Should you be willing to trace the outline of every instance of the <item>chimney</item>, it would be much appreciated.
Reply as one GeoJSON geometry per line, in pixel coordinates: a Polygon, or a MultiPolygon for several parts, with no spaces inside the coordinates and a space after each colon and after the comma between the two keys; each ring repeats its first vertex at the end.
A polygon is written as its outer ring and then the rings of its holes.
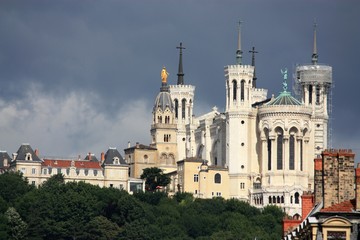
{"type": "Polygon", "coordinates": [[[131,142],[129,140],[128,142],[128,148],[132,147],[131,146],[131,142]]]}
{"type": "Polygon", "coordinates": [[[104,152],[101,152],[101,160],[100,158],[101,162],[102,164],[105,160],[105,156],[104,152]]]}
{"type": "Polygon", "coordinates": [[[35,155],[38,156],[39,156],[39,150],[37,149],[35,149],[35,155]]]}
{"type": "Polygon", "coordinates": [[[360,211],[360,162],[359,164],[358,162],[357,167],[355,170],[356,184],[356,191],[355,195],[356,201],[356,211],[360,211]]]}
{"type": "Polygon", "coordinates": [[[92,156],[90,151],[88,154],[88,160],[91,161],[92,156]]]}
{"type": "Polygon", "coordinates": [[[139,148],[139,142],[136,142],[136,148],[139,148]]]}
{"type": "Polygon", "coordinates": [[[315,202],[316,204],[321,202],[323,199],[323,159],[321,158],[317,158],[315,159],[314,160],[314,194],[315,202]]]}
{"type": "Polygon", "coordinates": [[[305,219],[312,209],[313,209],[314,205],[314,196],[310,191],[308,192],[303,192],[303,195],[301,196],[302,200],[302,219],[305,219]]]}

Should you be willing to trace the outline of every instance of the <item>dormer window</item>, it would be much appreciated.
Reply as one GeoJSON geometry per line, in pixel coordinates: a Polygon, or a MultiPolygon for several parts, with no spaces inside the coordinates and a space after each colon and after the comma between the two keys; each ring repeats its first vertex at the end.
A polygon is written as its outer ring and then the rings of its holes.
{"type": "Polygon", "coordinates": [[[120,163],[120,159],[118,157],[114,157],[113,160],[113,164],[115,165],[119,165],[120,163]]]}
{"type": "Polygon", "coordinates": [[[31,161],[32,160],[32,156],[31,153],[26,153],[25,160],[31,161]]]}

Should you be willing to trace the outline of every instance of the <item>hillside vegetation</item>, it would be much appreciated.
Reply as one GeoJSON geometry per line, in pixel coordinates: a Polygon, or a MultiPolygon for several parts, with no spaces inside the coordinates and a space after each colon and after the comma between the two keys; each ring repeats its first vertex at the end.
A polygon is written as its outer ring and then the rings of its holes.
{"type": "Polygon", "coordinates": [[[72,182],[64,183],[63,175],[55,175],[38,188],[30,186],[20,173],[5,173],[0,175],[0,239],[90,239],[186,239],[248,239],[281,239],[281,221],[284,213],[276,206],[269,206],[260,210],[236,199],[226,200],[221,198],[205,199],[194,199],[191,194],[185,193],[177,194],[171,198],[161,192],[141,192],[131,195],[124,191],[112,188],[102,188],[81,182],[72,182]]]}

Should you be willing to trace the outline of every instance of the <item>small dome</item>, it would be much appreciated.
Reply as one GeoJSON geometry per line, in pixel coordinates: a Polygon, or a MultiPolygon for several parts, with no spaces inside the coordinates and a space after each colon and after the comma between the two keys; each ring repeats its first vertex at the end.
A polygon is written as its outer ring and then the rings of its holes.
{"type": "Polygon", "coordinates": [[[281,92],[279,96],[267,103],[266,105],[270,106],[279,105],[302,105],[302,103],[296,99],[297,98],[292,97],[290,92],[284,91],[285,92],[281,92]]]}
{"type": "Polygon", "coordinates": [[[165,107],[169,107],[170,111],[173,111],[174,109],[173,102],[172,102],[170,93],[166,91],[162,91],[157,95],[154,106],[154,111],[159,108],[163,111],[167,108],[165,107]]]}

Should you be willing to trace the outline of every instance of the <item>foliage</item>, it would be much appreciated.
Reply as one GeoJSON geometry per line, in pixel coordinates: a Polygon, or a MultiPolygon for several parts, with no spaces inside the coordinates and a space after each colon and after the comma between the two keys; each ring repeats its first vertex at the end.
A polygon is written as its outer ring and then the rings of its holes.
{"type": "Polygon", "coordinates": [[[143,202],[145,202],[152,205],[158,205],[161,200],[165,198],[167,198],[167,193],[163,192],[136,192],[135,194],[134,192],[134,197],[138,199],[143,202]]]}
{"type": "Polygon", "coordinates": [[[9,228],[8,227],[10,239],[18,240],[23,239],[25,239],[27,227],[27,225],[21,218],[19,214],[14,207],[9,207],[7,211],[5,212],[5,216],[7,220],[9,228]]]}
{"type": "Polygon", "coordinates": [[[6,172],[2,174],[0,174],[0,197],[2,197],[7,203],[11,205],[20,197],[34,188],[33,186],[28,184],[27,180],[23,177],[22,173],[18,172],[6,172]]]}
{"type": "Polygon", "coordinates": [[[196,239],[222,239],[226,240],[239,239],[256,239],[268,240],[281,238],[281,224],[283,213],[280,208],[273,206],[268,206],[261,210],[251,206],[247,203],[234,199],[226,200],[222,198],[204,199],[195,198],[189,193],[177,193],[172,197],[168,197],[166,193],[154,191],[130,195],[125,191],[113,188],[102,188],[82,182],[69,182],[65,183],[62,175],[55,175],[38,188],[31,187],[19,173],[9,173],[9,175],[0,175],[0,183],[6,184],[0,190],[0,239],[69,239],[170,239],[183,239],[187,240],[196,239]],[[19,235],[14,235],[14,229],[20,228],[20,231],[16,230],[19,235]]]}
{"type": "Polygon", "coordinates": [[[171,180],[169,176],[165,175],[161,169],[154,167],[150,168],[145,168],[143,171],[143,172],[140,177],[141,179],[145,179],[145,187],[147,191],[154,191],[160,187],[164,187],[168,185],[169,184],[171,180]]]}

